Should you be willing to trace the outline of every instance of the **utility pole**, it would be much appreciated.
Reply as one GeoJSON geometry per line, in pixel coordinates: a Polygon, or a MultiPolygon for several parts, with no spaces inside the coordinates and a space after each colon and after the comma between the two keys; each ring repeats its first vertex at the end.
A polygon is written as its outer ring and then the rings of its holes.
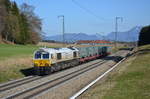
{"type": "Polygon", "coordinates": [[[62,37],[63,45],[64,47],[65,39],[65,24],[64,15],[59,15],[58,18],[62,18],[63,22],[62,20],[62,37]]]}
{"type": "Polygon", "coordinates": [[[117,49],[117,39],[118,27],[118,21],[120,18],[121,22],[123,21],[123,17],[116,17],[115,20],[115,24],[116,22],[115,27],[115,49],[117,49]]]}

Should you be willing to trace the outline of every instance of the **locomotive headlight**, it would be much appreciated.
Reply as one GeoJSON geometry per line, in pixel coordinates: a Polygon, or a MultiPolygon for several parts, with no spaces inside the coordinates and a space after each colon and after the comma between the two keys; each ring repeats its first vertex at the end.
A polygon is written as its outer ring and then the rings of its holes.
{"type": "Polygon", "coordinates": [[[33,65],[35,66],[39,66],[39,62],[37,60],[33,60],[33,65]]]}
{"type": "Polygon", "coordinates": [[[49,66],[48,62],[47,64],[46,62],[45,66],[49,66]]]}

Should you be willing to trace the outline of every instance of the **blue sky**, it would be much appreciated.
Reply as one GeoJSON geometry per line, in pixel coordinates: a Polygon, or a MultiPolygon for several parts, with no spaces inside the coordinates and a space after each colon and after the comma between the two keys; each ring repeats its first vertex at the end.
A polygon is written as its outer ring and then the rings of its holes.
{"type": "Polygon", "coordinates": [[[115,16],[119,16],[123,17],[123,22],[119,22],[119,31],[126,31],[134,27],[135,26],[142,26],[149,25],[150,23],[150,12],[149,14],[150,8],[150,0],[73,0],[79,4],[80,5],[78,5],[70,0],[14,0],[20,5],[24,2],[29,4],[35,6],[35,12],[43,21],[43,30],[46,34],[47,35],[53,35],[60,34],[62,29],[61,26],[62,20],[57,17],[59,15],[64,15],[65,17],[65,32],[68,33],[84,33],[93,34],[98,33],[103,34],[107,34],[115,30],[115,16]],[[86,9],[91,12],[88,12],[82,8],[86,9]]]}

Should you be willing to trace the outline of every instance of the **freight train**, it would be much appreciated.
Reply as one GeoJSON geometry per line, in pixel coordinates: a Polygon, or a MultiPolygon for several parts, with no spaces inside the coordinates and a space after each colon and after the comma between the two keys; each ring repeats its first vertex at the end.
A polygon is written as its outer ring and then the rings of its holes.
{"type": "Polygon", "coordinates": [[[75,47],[57,48],[41,48],[35,51],[34,54],[33,62],[35,74],[38,75],[42,75],[49,74],[55,71],[59,71],[63,69],[75,66],[85,62],[93,60],[99,58],[103,57],[111,53],[111,46],[92,46],[90,47],[75,47]]]}

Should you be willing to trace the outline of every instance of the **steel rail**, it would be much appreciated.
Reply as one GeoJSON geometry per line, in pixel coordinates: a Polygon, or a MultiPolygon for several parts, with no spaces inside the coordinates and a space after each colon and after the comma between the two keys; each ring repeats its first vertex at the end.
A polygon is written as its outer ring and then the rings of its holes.
{"type": "Polygon", "coordinates": [[[50,81],[42,83],[42,84],[35,86],[31,88],[29,88],[25,90],[22,91],[10,96],[9,96],[5,98],[10,99],[18,97],[24,95],[28,93],[31,93],[32,91],[39,90],[37,91],[31,95],[23,97],[27,99],[37,95],[42,92],[47,90],[48,89],[49,89],[58,85],[71,79],[79,75],[84,73],[97,67],[106,62],[104,59],[104,61],[98,62],[88,66],[89,67],[85,67],[79,70],[77,70],[75,71],[60,77],[50,81]],[[54,84],[52,84],[52,85],[42,89],[41,91],[40,88],[49,84],[51,84],[51,83],[55,83],[54,84]],[[64,78],[68,77],[67,79],[64,78]],[[57,81],[60,80],[62,81],[57,81]],[[58,82],[56,83],[53,82],[58,82]],[[68,76],[72,76],[70,77],[68,76]]]}

